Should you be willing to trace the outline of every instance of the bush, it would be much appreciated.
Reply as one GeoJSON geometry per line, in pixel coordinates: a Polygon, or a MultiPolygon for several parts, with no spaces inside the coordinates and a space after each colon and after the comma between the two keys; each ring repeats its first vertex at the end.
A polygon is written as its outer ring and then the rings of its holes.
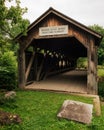
{"type": "Polygon", "coordinates": [[[11,69],[13,68],[9,69],[5,67],[0,67],[0,88],[3,89],[11,90],[15,88],[16,86],[16,75],[13,69],[11,69]]]}
{"type": "Polygon", "coordinates": [[[78,68],[82,68],[86,69],[88,65],[87,66],[88,62],[87,64],[87,58],[81,57],[79,58],[78,58],[77,62],[77,66],[78,68]]]}
{"type": "Polygon", "coordinates": [[[0,88],[3,89],[11,90],[15,88],[17,83],[17,68],[16,57],[15,57],[13,52],[5,52],[0,59],[0,88]]]}
{"type": "Polygon", "coordinates": [[[104,82],[99,82],[98,87],[98,95],[104,99],[104,82]]]}

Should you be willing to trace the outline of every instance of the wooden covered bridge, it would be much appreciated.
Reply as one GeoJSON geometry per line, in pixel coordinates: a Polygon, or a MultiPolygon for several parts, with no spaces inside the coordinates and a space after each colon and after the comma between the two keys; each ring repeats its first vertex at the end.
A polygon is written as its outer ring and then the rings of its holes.
{"type": "Polygon", "coordinates": [[[97,94],[97,48],[101,42],[102,36],[76,21],[68,17],[63,14],[52,8],[50,8],[34,22],[28,27],[27,33],[26,37],[21,34],[16,37],[16,39],[19,44],[19,53],[18,57],[19,73],[19,86],[20,88],[24,88],[27,84],[37,81],[43,80],[49,75],[51,75],[55,73],[60,73],[62,72],[71,70],[76,68],[77,59],[80,57],[87,57],[88,61],[87,76],[87,93],[93,94],[97,94]]]}

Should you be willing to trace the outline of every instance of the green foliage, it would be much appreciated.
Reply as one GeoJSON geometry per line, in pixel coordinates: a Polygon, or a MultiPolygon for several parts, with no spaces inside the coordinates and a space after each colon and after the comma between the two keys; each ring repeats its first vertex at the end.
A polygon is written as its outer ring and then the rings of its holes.
{"type": "Polygon", "coordinates": [[[2,56],[1,58],[0,56],[0,88],[10,90],[15,88],[17,83],[17,70],[16,55],[15,57],[13,52],[5,52],[2,56]]]}
{"type": "Polygon", "coordinates": [[[104,65],[104,47],[100,47],[98,50],[98,64],[103,65],[104,65]]]}
{"type": "Polygon", "coordinates": [[[104,82],[99,82],[98,87],[98,95],[103,98],[104,98],[104,82]]]}
{"type": "MultiPolygon", "coordinates": [[[[99,65],[103,65],[104,63],[104,37],[103,38],[100,45],[98,49],[98,63],[99,65]]],[[[104,29],[102,26],[96,25],[92,25],[94,26],[89,26],[90,28],[99,33],[103,36],[104,36],[104,29]]]]}
{"type": "Polygon", "coordinates": [[[0,88],[11,89],[15,88],[16,87],[17,69],[16,57],[14,55],[18,54],[17,53],[17,51],[18,45],[15,43],[14,38],[20,33],[26,34],[27,26],[29,25],[29,21],[27,19],[23,19],[22,15],[23,16],[27,11],[27,8],[21,8],[20,5],[20,0],[0,0],[0,88]],[[11,2],[15,2],[14,3],[12,6],[11,2]],[[14,51],[15,53],[15,54],[13,53],[14,51]],[[8,5],[9,3],[9,7],[8,5]]]}
{"type": "Polygon", "coordinates": [[[98,66],[98,76],[100,77],[104,77],[104,66],[98,66]]]}
{"type": "Polygon", "coordinates": [[[77,63],[77,67],[80,68],[87,68],[87,58],[80,57],[79,59],[78,57],[77,63]]]}
{"type": "Polygon", "coordinates": [[[0,89],[4,89],[11,90],[15,88],[16,86],[16,78],[15,74],[12,69],[7,70],[9,69],[2,67],[0,67],[0,89]]]}
{"type": "Polygon", "coordinates": [[[20,0],[0,0],[0,51],[1,55],[4,51],[11,50],[15,51],[14,48],[16,47],[14,47],[16,44],[15,45],[13,39],[20,33],[22,33],[20,32],[26,33],[27,26],[29,25],[29,21],[27,19],[23,19],[22,16],[27,12],[27,8],[21,8],[20,5],[20,0]],[[12,5],[9,7],[7,7],[7,2],[10,3],[12,2],[10,1],[14,1],[15,2],[15,6],[12,6],[12,5]]]}
{"type": "Polygon", "coordinates": [[[3,57],[0,57],[0,66],[7,67],[8,68],[12,67],[12,69],[16,70],[17,63],[16,60],[16,56],[13,55],[15,54],[11,51],[6,51],[8,52],[3,52],[5,53],[1,56],[3,57]]]}
{"type": "Polygon", "coordinates": [[[104,66],[98,66],[98,78],[99,76],[98,80],[99,78],[98,89],[98,94],[103,100],[104,98],[104,66]]]}

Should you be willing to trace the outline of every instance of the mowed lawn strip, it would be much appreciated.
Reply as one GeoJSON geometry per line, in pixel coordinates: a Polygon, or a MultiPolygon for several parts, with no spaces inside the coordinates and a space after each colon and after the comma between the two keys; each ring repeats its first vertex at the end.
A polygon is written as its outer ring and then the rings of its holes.
{"type": "Polygon", "coordinates": [[[91,125],[85,125],[77,122],[71,121],[69,121],[65,119],[59,119],[57,118],[57,114],[64,100],[72,100],[79,101],[92,104],[93,103],[93,99],[91,98],[78,96],[67,94],[58,93],[48,92],[30,91],[17,91],[17,95],[16,100],[13,104],[11,103],[13,106],[9,107],[4,105],[5,106],[1,106],[2,109],[6,111],[20,115],[22,122],[20,125],[13,124],[8,126],[0,126],[1,127],[0,130],[40,130],[91,130],[104,129],[104,107],[102,104],[102,115],[101,117],[97,117],[93,116],[93,120],[91,125]]]}

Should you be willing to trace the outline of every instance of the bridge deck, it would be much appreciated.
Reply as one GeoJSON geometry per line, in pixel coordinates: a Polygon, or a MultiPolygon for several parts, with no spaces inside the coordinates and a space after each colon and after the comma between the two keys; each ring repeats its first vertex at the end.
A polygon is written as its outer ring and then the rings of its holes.
{"type": "Polygon", "coordinates": [[[87,72],[85,71],[80,71],[75,70],[71,71],[60,74],[53,76],[51,76],[44,80],[37,82],[35,82],[31,84],[26,86],[25,89],[28,90],[47,90],[54,91],[65,92],[80,93],[87,93],[87,72]]]}

